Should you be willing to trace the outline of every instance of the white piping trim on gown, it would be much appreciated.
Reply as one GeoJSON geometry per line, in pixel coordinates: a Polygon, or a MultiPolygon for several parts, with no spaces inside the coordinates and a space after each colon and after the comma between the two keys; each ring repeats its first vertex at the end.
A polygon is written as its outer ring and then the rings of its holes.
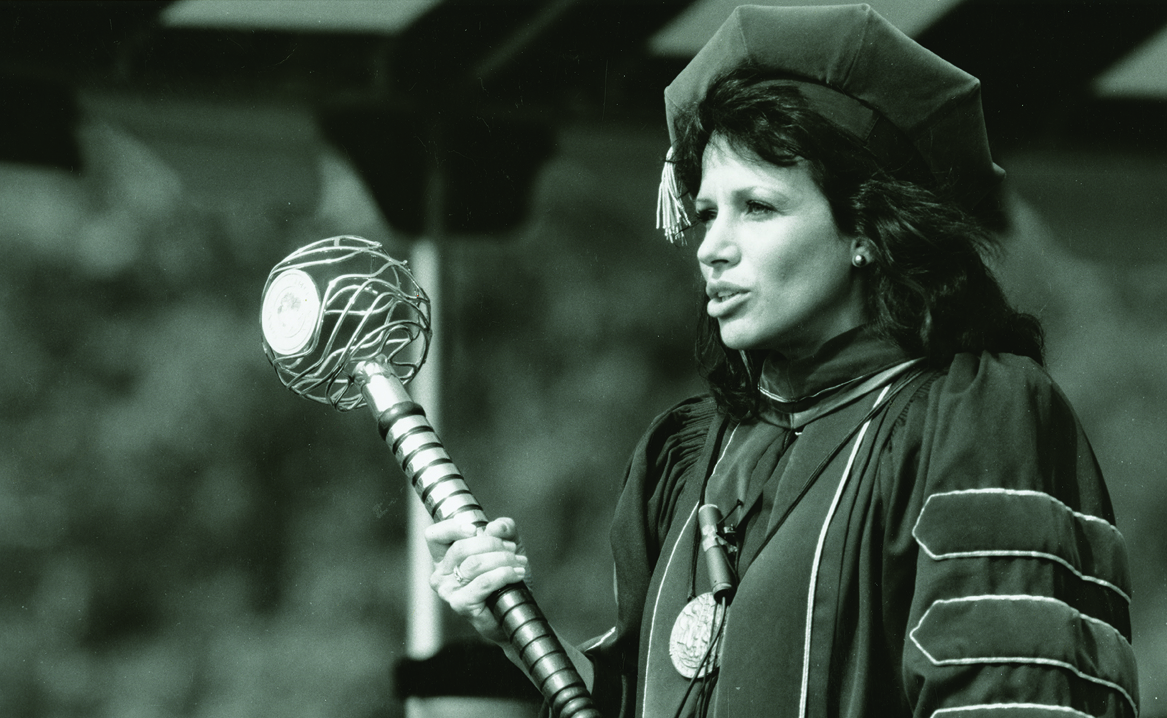
{"type": "MultiPolygon", "coordinates": [[[[650,625],[649,642],[649,649],[645,657],[644,690],[642,702],[642,714],[648,716],[649,681],[651,674],[650,670],[652,655],[653,638],[655,630],[659,604],[662,595],[666,577],[681,542],[679,537],[686,534],[689,526],[702,502],[699,498],[683,527],[665,565],[654,604],[650,625]]],[[[715,473],[719,467],[722,459],[727,454],[727,450],[733,439],[737,426],[731,433],[720,456],[711,473],[715,473]]]]}
{"type": "MultiPolygon", "coordinates": [[[[828,529],[850,475],[854,460],[872,420],[868,419],[861,428],[856,439],[820,532],[814,556],[808,593],[803,653],[803,660],[799,709],[799,718],[805,718],[807,708],[810,652],[814,599],[820,561],[828,529]]],[[[873,404],[873,408],[878,407],[892,387],[888,384],[882,391],[873,404]]]]}

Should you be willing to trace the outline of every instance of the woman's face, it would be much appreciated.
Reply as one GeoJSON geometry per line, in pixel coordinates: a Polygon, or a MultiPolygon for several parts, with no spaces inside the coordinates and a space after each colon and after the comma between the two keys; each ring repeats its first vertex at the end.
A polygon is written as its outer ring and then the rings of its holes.
{"type": "Polygon", "coordinates": [[[851,261],[861,244],[860,238],[844,236],[836,226],[829,204],[803,162],[789,167],[775,166],[755,157],[739,155],[716,135],[704,151],[701,184],[695,200],[698,217],[705,227],[705,235],[696,252],[708,295],[707,313],[718,322],[723,343],[735,350],[763,349],[777,351],[792,359],[809,355],[829,339],[864,322],[862,283],[851,261]]]}

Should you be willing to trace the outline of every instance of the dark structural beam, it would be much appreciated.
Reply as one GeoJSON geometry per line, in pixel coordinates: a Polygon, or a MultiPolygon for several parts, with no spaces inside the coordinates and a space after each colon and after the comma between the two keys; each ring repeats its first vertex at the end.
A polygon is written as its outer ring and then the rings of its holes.
{"type": "MultiPolygon", "coordinates": [[[[1002,149],[1025,148],[1039,141],[1080,141],[1089,137],[1081,132],[1087,129],[1097,141],[1113,141],[1130,134],[1121,122],[1099,122],[1099,113],[1120,121],[1113,113],[1100,113],[1092,91],[1094,79],[1161,29],[1167,21],[1167,3],[1123,0],[966,0],[925,30],[917,39],[925,46],[981,79],[986,119],[995,147],[1002,149]]],[[[1162,114],[1143,106],[1140,117],[1162,121],[1162,114]]]]}
{"type": "Polygon", "coordinates": [[[321,114],[327,134],[361,171],[391,223],[410,232],[490,233],[513,227],[525,216],[532,180],[553,150],[555,124],[568,116],[616,117],[649,104],[659,114],[663,84],[646,93],[635,93],[629,106],[620,104],[622,77],[641,75],[636,68],[646,61],[647,39],[688,5],[691,0],[660,0],[640,3],[611,0],[514,0],[490,3],[452,0],[438,5],[394,40],[385,57],[386,81],[384,91],[355,102],[341,100],[325,105],[321,114]],[[431,200],[435,190],[444,197],[436,217],[431,200]]]}
{"type": "MultiPolygon", "coordinates": [[[[691,4],[693,0],[502,0],[496,3],[479,0],[449,0],[435,7],[397,39],[391,64],[395,90],[403,95],[457,98],[476,97],[487,102],[540,105],[578,109],[582,100],[603,100],[605,86],[615,83],[618,69],[632,70],[649,61],[646,50],[651,37],[691,4]]],[[[663,84],[652,92],[651,102],[659,104],[663,84]]]]}
{"type": "Polygon", "coordinates": [[[165,2],[0,2],[0,162],[44,165],[80,172],[82,160],[74,132],[78,111],[74,89],[79,77],[106,79],[124,74],[126,61],[147,36],[165,2]]]}
{"type": "Polygon", "coordinates": [[[78,169],[80,161],[74,134],[78,91],[116,91],[131,96],[220,102],[287,101],[314,107],[326,136],[358,167],[391,224],[407,232],[493,233],[515,226],[524,215],[533,178],[552,151],[556,125],[568,119],[659,121],[662,89],[683,63],[648,58],[648,39],[688,6],[692,0],[445,0],[398,34],[293,32],[264,29],[164,27],[159,19],[168,2],[105,2],[90,0],[75,2],[0,2],[0,92],[5,105],[0,122],[0,160],[30,162],[78,169]]]}

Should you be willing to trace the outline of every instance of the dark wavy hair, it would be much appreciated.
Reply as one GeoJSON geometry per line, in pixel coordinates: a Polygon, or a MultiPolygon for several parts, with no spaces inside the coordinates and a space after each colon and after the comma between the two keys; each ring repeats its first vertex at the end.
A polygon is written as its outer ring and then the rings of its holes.
{"type": "MultiPolygon", "coordinates": [[[[962,210],[946,187],[936,182],[917,156],[898,163],[880,162],[851,136],[811,109],[796,85],[758,76],[755,71],[741,68],[714,81],[702,102],[679,122],[673,157],[681,184],[692,193],[700,186],[703,154],[712,137],[724,139],[732,150],[783,167],[805,162],[812,178],[829,202],[835,223],[844,234],[868,238],[874,259],[866,268],[865,311],[875,332],[896,344],[912,357],[922,357],[935,366],[945,366],[957,352],[1014,353],[1043,362],[1043,339],[1039,320],[1012,308],[984,260],[998,246],[989,228],[999,226],[1000,213],[994,200],[981,201],[990,208],[978,217],[962,210]]],[[[699,331],[697,350],[699,369],[720,407],[737,420],[757,413],[756,379],[763,356],[757,352],[740,353],[723,345],[716,321],[704,315],[699,331]]]]}

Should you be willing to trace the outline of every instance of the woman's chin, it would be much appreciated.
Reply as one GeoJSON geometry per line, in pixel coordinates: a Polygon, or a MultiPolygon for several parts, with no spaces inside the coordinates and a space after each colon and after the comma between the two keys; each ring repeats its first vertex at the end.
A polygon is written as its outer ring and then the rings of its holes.
{"type": "Polygon", "coordinates": [[[739,336],[722,332],[722,342],[728,349],[736,351],[746,351],[769,350],[773,349],[773,345],[767,342],[761,341],[756,338],[751,336],[747,337],[739,336]]]}

